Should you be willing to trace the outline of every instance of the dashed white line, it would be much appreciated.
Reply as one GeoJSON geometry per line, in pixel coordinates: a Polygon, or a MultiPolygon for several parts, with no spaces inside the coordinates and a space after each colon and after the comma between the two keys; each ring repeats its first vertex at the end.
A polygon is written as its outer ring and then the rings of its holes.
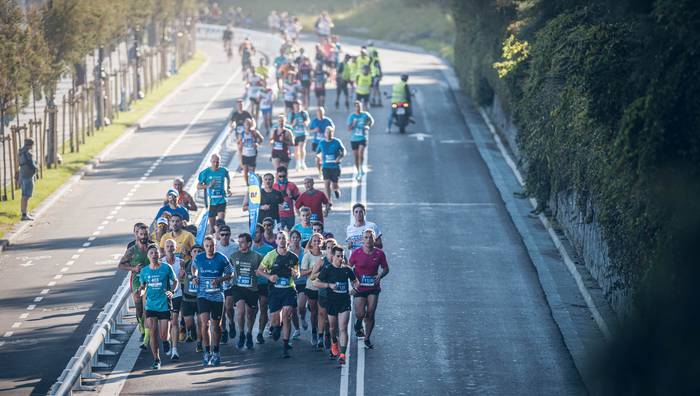
{"type": "Polygon", "coordinates": [[[65,266],[66,264],[66,266],[70,266],[74,264],[76,262],[73,260],[69,260],[71,261],[66,262],[65,266]]]}
{"type": "Polygon", "coordinates": [[[96,228],[99,230],[103,230],[105,228],[104,225],[101,225],[96,228]]]}
{"type": "Polygon", "coordinates": [[[76,255],[72,255],[71,258],[72,259],[74,260],[79,258],[81,256],[78,254],[74,254],[76,255]]]}
{"type": "Polygon", "coordinates": [[[119,202],[117,207],[120,208],[125,205],[125,203],[123,200],[119,202]]]}
{"type": "Polygon", "coordinates": [[[93,241],[97,238],[94,236],[92,236],[88,238],[88,241],[92,242],[93,241]]]}
{"type": "Polygon", "coordinates": [[[36,302],[40,302],[44,299],[43,298],[42,296],[37,296],[39,297],[35,297],[33,301],[36,302]]]}
{"type": "Polygon", "coordinates": [[[83,243],[82,246],[84,247],[88,247],[92,244],[89,242],[85,242],[87,243],[83,243]]]}
{"type": "Polygon", "coordinates": [[[4,333],[3,337],[7,338],[11,337],[14,333],[15,332],[9,331],[8,331],[4,333]]]}
{"type": "Polygon", "coordinates": [[[61,269],[60,272],[66,272],[70,269],[67,267],[65,267],[61,269]]]}
{"type": "Polygon", "coordinates": [[[77,253],[81,253],[85,252],[85,249],[83,248],[81,248],[77,250],[77,253]]]}
{"type": "Polygon", "coordinates": [[[62,278],[63,276],[63,274],[58,274],[54,276],[54,280],[55,279],[57,280],[62,278]]]}
{"type": "Polygon", "coordinates": [[[96,236],[101,234],[101,231],[99,230],[96,231],[91,234],[94,236],[96,236]]]}
{"type": "Polygon", "coordinates": [[[28,313],[24,313],[20,315],[19,318],[22,319],[26,319],[29,315],[28,313]]]}
{"type": "Polygon", "coordinates": [[[50,289],[44,289],[42,290],[41,290],[40,294],[44,295],[49,293],[50,291],[50,289]]]}
{"type": "Polygon", "coordinates": [[[15,329],[20,327],[22,324],[22,322],[16,322],[12,324],[11,328],[15,328],[15,329]]]}
{"type": "MultiPolygon", "coordinates": [[[[110,215],[116,215],[118,211],[119,210],[114,210],[110,212],[110,215]]],[[[106,224],[105,222],[104,224],[106,224]]]]}
{"type": "Polygon", "coordinates": [[[47,285],[48,287],[52,287],[56,285],[56,282],[54,281],[50,281],[47,285]]]}
{"type": "Polygon", "coordinates": [[[30,304],[32,305],[27,306],[26,310],[32,311],[33,310],[37,307],[36,306],[35,304],[30,304]]]}

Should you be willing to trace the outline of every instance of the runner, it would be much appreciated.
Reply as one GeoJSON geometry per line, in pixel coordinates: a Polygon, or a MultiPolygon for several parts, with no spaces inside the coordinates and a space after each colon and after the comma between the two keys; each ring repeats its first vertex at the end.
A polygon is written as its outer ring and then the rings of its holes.
{"type": "MultiPolygon", "coordinates": [[[[184,317],[186,332],[185,342],[193,342],[196,338],[196,352],[201,353],[203,350],[201,335],[202,326],[197,316],[198,326],[195,323],[195,315],[197,312],[197,298],[198,286],[191,280],[194,278],[193,269],[193,259],[189,259],[185,265],[185,277],[180,279],[183,285],[183,298],[181,306],[182,317],[184,317]]],[[[191,255],[194,257],[203,251],[202,245],[194,245],[191,250],[191,255]]]]}
{"type": "Polygon", "coordinates": [[[257,217],[265,219],[270,218],[276,223],[280,223],[279,212],[279,208],[284,202],[284,196],[280,191],[273,188],[274,175],[267,173],[263,176],[263,185],[260,191],[260,205],[257,217]]]}
{"type": "Polygon", "coordinates": [[[293,108],[294,101],[297,100],[298,95],[301,91],[301,85],[296,79],[296,73],[292,70],[290,70],[286,73],[282,89],[283,93],[283,97],[285,105],[285,112],[291,112],[293,108]]]}
{"type": "Polygon", "coordinates": [[[135,240],[128,244],[125,252],[119,262],[118,269],[124,270],[130,272],[132,297],[135,307],[135,313],[140,333],[141,333],[142,349],[146,348],[149,342],[148,338],[150,331],[145,328],[145,322],[143,302],[140,288],[141,284],[139,274],[144,267],[149,265],[149,260],[147,254],[147,247],[153,242],[149,239],[148,228],[144,223],[136,223],[134,227],[134,232],[135,240]]]}
{"type": "Polygon", "coordinates": [[[359,181],[364,174],[364,170],[362,166],[364,159],[364,152],[368,143],[368,134],[370,127],[374,124],[374,120],[368,111],[363,111],[363,106],[361,102],[356,100],[354,104],[355,106],[355,112],[350,115],[347,120],[348,130],[351,131],[351,146],[353,153],[357,175],[356,178],[359,181]]]}
{"type": "Polygon", "coordinates": [[[280,48],[280,54],[273,60],[273,64],[275,68],[276,76],[276,81],[278,90],[282,90],[282,84],[285,77],[286,69],[281,68],[283,65],[287,65],[289,62],[288,57],[287,59],[285,48],[280,48]]]}
{"type": "Polygon", "coordinates": [[[345,265],[344,248],[337,246],[332,249],[333,256],[332,266],[322,269],[314,283],[315,287],[328,289],[327,294],[326,308],[328,313],[330,329],[332,340],[331,354],[338,355],[338,361],[341,365],[345,364],[348,339],[348,325],[350,317],[351,306],[350,295],[350,286],[355,290],[359,284],[353,271],[345,265]],[[338,352],[338,337],[340,342],[340,348],[338,352]]]}
{"type": "Polygon", "coordinates": [[[327,197],[329,198],[328,211],[332,205],[331,192],[331,183],[336,200],[340,198],[340,193],[339,180],[341,171],[340,166],[342,159],[345,155],[346,149],[340,140],[334,137],[335,128],[331,127],[327,127],[325,131],[325,139],[320,142],[316,151],[317,156],[322,163],[322,170],[326,193],[327,197]]]}
{"type": "Polygon", "coordinates": [[[177,204],[184,207],[189,211],[197,212],[198,208],[194,199],[188,192],[184,190],[184,181],[180,178],[176,178],[173,182],[173,188],[178,194],[177,204]]]}
{"type": "Polygon", "coordinates": [[[385,255],[383,251],[375,247],[375,235],[373,229],[369,228],[363,232],[364,243],[362,247],[353,251],[348,261],[359,281],[359,286],[354,299],[354,307],[356,318],[354,329],[358,338],[364,337],[364,343],[367,348],[372,349],[373,345],[370,340],[371,335],[375,324],[375,314],[378,303],[379,295],[381,291],[380,280],[389,274],[389,267],[385,255]]]}
{"type": "Polygon", "coordinates": [[[318,233],[322,235],[324,239],[334,238],[334,237],[333,233],[327,232],[324,231],[324,225],[322,222],[318,221],[313,221],[312,223],[312,227],[313,233],[318,233]]]}
{"type": "MultiPolygon", "coordinates": [[[[221,343],[226,344],[229,338],[234,339],[236,335],[236,329],[234,319],[234,301],[232,297],[231,282],[224,282],[222,286],[224,293],[224,312],[221,323],[221,343]]],[[[230,258],[234,253],[238,251],[239,247],[235,242],[231,242],[231,228],[227,225],[221,225],[218,230],[218,234],[220,238],[216,243],[216,252],[220,253],[227,258],[230,258]]]]}
{"type": "Polygon", "coordinates": [[[273,103],[275,99],[273,89],[269,87],[261,91],[259,98],[260,107],[263,119],[263,126],[265,133],[268,138],[271,137],[272,123],[272,117],[273,103]]]}
{"type": "Polygon", "coordinates": [[[241,162],[243,169],[243,177],[247,186],[249,172],[255,172],[258,150],[259,145],[265,141],[261,133],[254,128],[254,123],[251,118],[244,121],[244,128],[237,142],[241,155],[241,162]]]}
{"type": "Polygon", "coordinates": [[[262,239],[263,243],[264,243],[272,247],[273,249],[277,247],[276,240],[276,236],[274,232],[274,221],[271,217],[267,217],[263,219],[262,225],[264,230],[262,239]]]}
{"type": "Polygon", "coordinates": [[[281,166],[288,167],[290,160],[289,151],[289,147],[294,144],[294,140],[292,131],[286,124],[286,118],[284,114],[280,114],[277,118],[277,125],[273,130],[272,135],[270,139],[270,143],[272,147],[271,158],[273,164],[273,168],[276,169],[281,166]]]}
{"type": "Polygon", "coordinates": [[[168,232],[169,226],[170,213],[163,213],[162,217],[158,218],[154,230],[150,236],[150,240],[156,242],[161,240],[163,236],[168,232]]]}
{"type": "Polygon", "coordinates": [[[322,223],[324,220],[324,209],[326,216],[330,209],[329,200],[325,193],[314,188],[314,180],[311,176],[304,179],[304,186],[306,191],[300,195],[295,204],[297,210],[299,210],[303,207],[308,207],[311,213],[310,220],[311,222],[318,221],[322,223]]]}
{"type": "Polygon", "coordinates": [[[303,57],[302,61],[299,65],[299,69],[298,74],[302,90],[301,93],[303,107],[306,108],[309,106],[310,98],[310,93],[312,81],[312,75],[314,71],[311,62],[308,57],[303,57]]]}
{"type": "MultiPolygon", "coordinates": [[[[244,109],[244,103],[243,99],[238,98],[236,101],[235,111],[231,115],[229,121],[232,133],[232,137],[237,145],[237,149],[239,153],[243,150],[239,142],[240,137],[244,129],[244,124],[246,120],[251,120],[255,121],[253,117],[250,112],[244,109]]],[[[241,171],[243,166],[242,162],[242,158],[239,157],[239,168],[237,172],[241,171]]]]}
{"type": "Polygon", "coordinates": [[[380,88],[380,82],[382,78],[383,74],[381,64],[379,60],[378,53],[375,49],[374,51],[370,51],[371,60],[370,61],[370,66],[372,78],[371,105],[378,107],[383,107],[382,102],[380,88]]]}
{"type": "Polygon", "coordinates": [[[325,86],[328,78],[328,73],[324,69],[324,64],[323,60],[317,63],[313,73],[314,92],[317,100],[317,106],[322,107],[325,105],[326,90],[325,86]]]}
{"type": "Polygon", "coordinates": [[[220,253],[215,251],[215,239],[209,235],[204,238],[204,252],[197,255],[194,259],[194,267],[196,275],[193,281],[198,286],[197,301],[197,306],[202,327],[202,339],[205,350],[203,360],[204,366],[216,366],[220,365],[219,345],[221,334],[220,320],[222,315],[224,298],[221,285],[225,281],[230,280],[233,270],[228,259],[220,253]]]}
{"type": "MultiPolygon", "coordinates": [[[[317,345],[318,350],[322,348],[327,351],[331,348],[331,340],[328,321],[327,302],[327,289],[323,288],[318,288],[318,329],[320,333],[317,345]]],[[[323,260],[317,261],[308,280],[315,281],[322,270],[332,265],[333,249],[338,245],[335,239],[331,238],[325,238],[322,247],[324,256],[323,260]]],[[[331,358],[335,355],[331,354],[331,358]]]]}
{"type": "Polygon", "coordinates": [[[292,230],[299,232],[302,246],[306,246],[306,244],[311,237],[313,230],[312,232],[311,218],[312,214],[310,208],[306,207],[301,207],[299,210],[300,219],[300,223],[294,225],[292,230]]]}
{"type": "Polygon", "coordinates": [[[139,292],[145,292],[146,298],[146,325],[151,332],[150,347],[154,361],[151,368],[157,371],[161,366],[158,339],[162,339],[164,351],[169,351],[168,332],[168,327],[170,320],[173,294],[173,290],[177,288],[178,282],[172,267],[166,263],[162,263],[159,259],[158,247],[154,244],[148,244],[147,249],[147,254],[149,265],[142,268],[139,274],[140,283],[139,292]]]}
{"type": "MultiPolygon", "coordinates": [[[[266,277],[257,275],[257,287],[259,307],[259,315],[258,332],[256,340],[258,344],[264,344],[264,340],[263,333],[267,324],[269,319],[268,314],[268,299],[269,283],[266,277]]],[[[253,240],[252,250],[264,257],[266,254],[275,249],[276,248],[268,244],[263,241],[263,235],[265,228],[259,223],[256,227],[256,231],[253,240]]],[[[272,230],[272,222],[270,221],[268,229],[272,230]]]]}
{"type": "Polygon", "coordinates": [[[178,214],[173,214],[170,218],[170,227],[171,231],[163,234],[159,241],[160,252],[162,255],[166,255],[165,247],[166,249],[165,242],[169,239],[176,241],[176,249],[174,253],[177,257],[186,261],[190,260],[190,251],[195,244],[195,236],[183,228],[183,222],[181,216],[178,214]]]}
{"type": "Polygon", "coordinates": [[[293,110],[288,115],[288,121],[294,134],[295,154],[296,170],[306,169],[305,158],[307,128],[310,121],[308,112],[301,109],[301,101],[297,99],[293,103],[293,110]]]}
{"type": "Polygon", "coordinates": [[[208,195],[209,201],[208,220],[210,229],[214,230],[214,223],[216,218],[225,219],[226,203],[226,196],[232,196],[229,172],[226,168],[220,166],[220,158],[218,154],[211,155],[211,166],[203,170],[198,176],[198,189],[204,189],[208,195]]]}
{"type": "MultiPolygon", "coordinates": [[[[328,126],[335,128],[333,121],[329,118],[325,116],[325,109],[322,105],[317,109],[316,118],[312,120],[309,126],[309,131],[311,132],[312,140],[312,150],[315,154],[318,147],[318,143],[325,138],[325,131],[328,126]]],[[[321,162],[316,158],[317,167],[320,175],[322,173],[321,166],[321,162]]]]}
{"type": "Polygon", "coordinates": [[[382,234],[380,229],[376,224],[365,219],[366,209],[364,205],[360,203],[355,203],[352,208],[354,223],[347,226],[346,231],[346,241],[348,245],[348,250],[351,252],[364,245],[364,232],[367,228],[373,230],[375,237],[374,247],[381,249],[382,247],[382,234]]]}
{"type": "Polygon", "coordinates": [[[277,248],[266,255],[257,271],[258,275],[265,276],[272,285],[269,292],[269,310],[271,314],[271,327],[273,340],[277,341],[282,335],[283,345],[283,357],[288,358],[291,347],[289,341],[291,330],[290,321],[292,312],[296,305],[296,294],[294,280],[298,275],[299,260],[297,256],[287,250],[288,237],[286,232],[280,230],[276,236],[277,248]]]}
{"type": "Polygon", "coordinates": [[[231,263],[234,268],[235,277],[232,288],[232,298],[237,310],[236,321],[240,331],[240,335],[237,347],[241,350],[245,345],[249,350],[254,348],[252,333],[258,306],[258,285],[256,272],[262,260],[262,256],[251,249],[252,238],[249,233],[243,233],[238,235],[238,240],[239,250],[230,256],[231,263]]]}
{"type": "MultiPolygon", "coordinates": [[[[305,331],[308,327],[308,325],[305,321],[305,317],[306,311],[305,306],[301,307],[298,302],[303,294],[307,278],[299,276],[295,281],[295,289],[297,293],[297,310],[292,310],[292,322],[294,329],[292,335],[292,339],[297,339],[301,336],[300,327],[300,317],[305,331]],[[299,314],[303,311],[303,315],[299,314]]],[[[289,232],[290,243],[289,241],[288,250],[296,255],[300,263],[303,258],[304,251],[301,242],[301,234],[295,230],[289,232]]]]}
{"type": "Polygon", "coordinates": [[[156,219],[160,219],[164,213],[175,214],[179,214],[184,221],[189,221],[189,214],[188,210],[184,207],[178,204],[179,193],[174,189],[169,189],[166,194],[166,203],[160,208],[155,217],[156,219]]]}
{"type": "Polygon", "coordinates": [[[251,65],[249,71],[246,81],[246,97],[249,102],[249,110],[253,116],[253,120],[257,120],[259,115],[259,95],[262,89],[264,89],[266,83],[263,77],[257,73],[256,68],[251,65]]]}
{"type": "Polygon", "coordinates": [[[308,303],[311,326],[312,332],[311,343],[315,348],[318,343],[318,289],[310,279],[312,273],[314,268],[318,263],[323,261],[323,253],[321,249],[323,241],[322,235],[318,233],[313,233],[307,244],[300,266],[300,277],[307,278],[303,295],[298,298],[298,304],[300,309],[308,303]]]}
{"type": "Polygon", "coordinates": [[[288,180],[288,171],[286,167],[281,166],[276,169],[276,180],[272,187],[283,195],[283,202],[279,208],[279,220],[281,227],[289,231],[295,225],[295,208],[294,203],[300,194],[299,190],[295,183],[288,180]]]}
{"type": "Polygon", "coordinates": [[[179,360],[177,345],[179,333],[180,313],[183,299],[182,286],[181,288],[182,280],[185,276],[185,269],[184,262],[181,258],[176,256],[175,252],[178,245],[176,241],[168,238],[165,242],[165,253],[160,262],[169,265],[172,269],[174,274],[176,274],[177,284],[171,291],[173,291],[170,324],[170,331],[167,345],[164,341],[164,352],[170,355],[172,360],[179,360]],[[169,348],[165,348],[166,344],[169,348]]]}
{"type": "Polygon", "coordinates": [[[247,78],[247,74],[245,73],[253,67],[252,59],[256,52],[255,48],[249,38],[250,37],[245,37],[245,38],[239,47],[239,53],[241,57],[241,67],[244,72],[243,79],[244,82],[247,78]]]}

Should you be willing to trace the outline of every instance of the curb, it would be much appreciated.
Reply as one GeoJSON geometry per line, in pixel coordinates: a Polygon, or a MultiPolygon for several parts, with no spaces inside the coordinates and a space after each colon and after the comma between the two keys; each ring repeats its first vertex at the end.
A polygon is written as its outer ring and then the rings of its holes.
{"type": "MultiPolygon", "coordinates": [[[[205,61],[189,76],[172,91],[157,103],[132,126],[128,128],[114,141],[108,145],[98,154],[87,162],[88,163],[75,172],[60,188],[49,195],[37,206],[33,212],[34,221],[39,219],[61,198],[75,185],[84,177],[95,169],[110,153],[138,130],[144,126],[153,115],[157,111],[177,94],[197,76],[200,74],[209,63],[209,59],[205,59],[205,61]]],[[[6,250],[10,245],[14,243],[19,236],[32,226],[33,221],[21,221],[12,228],[6,235],[6,237],[0,240],[0,252],[6,250]]]]}

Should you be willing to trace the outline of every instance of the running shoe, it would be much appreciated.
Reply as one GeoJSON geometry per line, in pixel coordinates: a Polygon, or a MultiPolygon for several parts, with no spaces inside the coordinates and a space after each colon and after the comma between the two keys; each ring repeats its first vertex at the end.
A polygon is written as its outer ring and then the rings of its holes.
{"type": "Polygon", "coordinates": [[[205,366],[209,366],[211,361],[211,357],[209,353],[205,353],[203,357],[203,365],[205,366]]]}
{"type": "Polygon", "coordinates": [[[364,338],[365,336],[365,334],[363,328],[362,321],[356,321],[354,327],[357,339],[358,338],[364,338]]]}
{"type": "Polygon", "coordinates": [[[356,180],[359,181],[361,180],[362,176],[361,172],[358,172],[356,175],[356,180]]]}
{"type": "Polygon", "coordinates": [[[143,343],[142,342],[139,346],[141,350],[147,350],[148,348],[149,347],[145,344],[143,343]]]}
{"type": "Polygon", "coordinates": [[[331,354],[335,357],[337,357],[339,354],[339,348],[337,343],[332,343],[331,348],[331,354]]]}
{"type": "Polygon", "coordinates": [[[190,332],[188,332],[186,337],[185,342],[190,343],[195,341],[195,340],[190,332]]]}
{"type": "Polygon", "coordinates": [[[163,350],[165,354],[170,354],[171,346],[169,341],[164,341],[162,342],[163,348],[163,350]]]}
{"type": "Polygon", "coordinates": [[[210,365],[216,367],[220,366],[221,361],[219,353],[213,353],[210,361],[210,365]]]}
{"type": "Polygon", "coordinates": [[[250,350],[252,350],[254,347],[252,333],[250,333],[246,335],[246,348],[250,350]]]}
{"type": "Polygon", "coordinates": [[[257,336],[257,340],[256,340],[258,344],[264,344],[265,342],[264,338],[262,333],[258,333],[257,336]]]}
{"type": "Polygon", "coordinates": [[[177,352],[173,350],[171,357],[171,360],[179,360],[179,358],[180,358],[178,353],[177,352]]]}
{"type": "Polygon", "coordinates": [[[274,326],[272,330],[272,337],[274,341],[280,340],[279,339],[281,335],[282,326],[274,326]]]}
{"type": "Polygon", "coordinates": [[[318,350],[322,350],[325,349],[324,346],[324,342],[323,337],[319,337],[317,343],[316,342],[316,347],[318,350]]]}
{"type": "Polygon", "coordinates": [[[223,329],[220,341],[221,344],[227,344],[229,338],[229,334],[228,331],[224,330],[223,329]]]}
{"type": "Polygon", "coordinates": [[[298,339],[300,337],[301,333],[299,329],[295,329],[292,334],[292,339],[298,339]]]}
{"type": "Polygon", "coordinates": [[[346,358],[345,354],[340,354],[338,358],[338,362],[340,365],[344,365],[345,363],[346,358]]]}
{"type": "Polygon", "coordinates": [[[237,344],[237,348],[239,349],[243,349],[245,344],[245,338],[242,333],[238,340],[237,344]]]}
{"type": "Polygon", "coordinates": [[[313,346],[317,346],[319,341],[318,336],[317,334],[312,334],[311,341],[311,345],[313,346]]]}
{"type": "Polygon", "coordinates": [[[290,356],[289,351],[291,348],[288,344],[287,345],[283,345],[283,352],[282,357],[285,358],[289,358],[290,356]]]}
{"type": "Polygon", "coordinates": [[[337,200],[338,199],[340,198],[340,192],[341,191],[337,190],[335,192],[334,190],[334,194],[337,200]]]}
{"type": "Polygon", "coordinates": [[[196,350],[197,353],[202,353],[204,350],[201,341],[197,341],[196,350]]]}
{"type": "Polygon", "coordinates": [[[367,349],[373,349],[373,345],[369,339],[367,337],[364,341],[364,344],[367,349]]]}
{"type": "Polygon", "coordinates": [[[161,361],[159,359],[155,359],[150,369],[157,370],[161,368],[161,361]]]}
{"type": "Polygon", "coordinates": [[[231,323],[231,324],[229,327],[229,336],[231,339],[235,339],[237,334],[235,324],[231,323]]]}

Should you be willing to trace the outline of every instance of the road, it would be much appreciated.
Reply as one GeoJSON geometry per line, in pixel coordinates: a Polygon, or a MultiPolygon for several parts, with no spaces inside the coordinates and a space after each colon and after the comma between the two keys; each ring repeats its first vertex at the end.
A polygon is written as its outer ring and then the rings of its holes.
{"type": "MultiPolygon", "coordinates": [[[[368,218],[380,225],[392,272],[384,283],[377,318],[374,350],[357,349],[357,339],[351,338],[350,365],[343,369],[310,347],[308,331],[294,344],[293,359],[281,360],[278,346],[269,341],[253,351],[239,351],[229,344],[222,348],[222,367],[202,368],[192,345],[184,345],[181,362],[166,362],[159,372],[150,371],[151,355],[142,353],[120,391],[124,394],[181,394],[198,392],[263,395],[334,394],[380,395],[411,394],[583,394],[587,393],[550,311],[533,266],[469,132],[432,55],[381,48],[386,92],[402,72],[410,73],[412,86],[418,89],[417,124],[409,129],[413,135],[386,134],[387,108],[371,110],[377,125],[372,129],[368,154],[369,173],[362,183],[353,182],[351,158],[343,160],[342,198],[329,219],[327,229],[343,239],[352,202],[363,201],[369,206],[368,218]]],[[[226,218],[236,231],[245,229],[246,217],[235,209],[226,218]]],[[[342,126],[349,112],[330,108],[329,116],[342,126]]],[[[301,186],[302,177],[315,174],[311,171],[291,172],[292,180],[301,186]]],[[[270,162],[258,160],[260,173],[271,170],[270,162]]],[[[336,135],[348,143],[349,133],[342,127],[336,135]]],[[[243,194],[243,184],[237,178],[235,194],[243,194]]],[[[258,158],[267,158],[267,150],[258,158]]]]}
{"type": "Polygon", "coordinates": [[[200,47],[210,59],[191,80],[153,115],[146,125],[113,150],[94,172],[81,180],[0,257],[0,361],[4,362],[0,375],[0,394],[45,394],[73,355],[94,322],[97,315],[125,275],[116,271],[117,261],[131,237],[131,226],[138,221],[151,222],[174,178],[183,177],[186,181],[199,165],[202,154],[222,129],[225,119],[233,105],[232,99],[243,90],[241,76],[233,73],[240,63],[228,63],[222,53],[220,43],[202,41],[200,47]]]}

